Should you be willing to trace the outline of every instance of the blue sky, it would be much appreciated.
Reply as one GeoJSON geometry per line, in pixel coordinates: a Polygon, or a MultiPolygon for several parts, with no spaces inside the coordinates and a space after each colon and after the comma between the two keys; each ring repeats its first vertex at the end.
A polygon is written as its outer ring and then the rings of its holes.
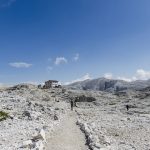
{"type": "Polygon", "coordinates": [[[83,80],[89,78],[95,78],[104,76],[108,78],[115,78],[129,80],[127,81],[138,79],[146,79],[150,78],[150,8],[149,10],[150,0],[66,0],[0,0],[0,83],[11,84],[22,82],[42,82],[48,79],[56,79],[63,82],[83,80]]]}

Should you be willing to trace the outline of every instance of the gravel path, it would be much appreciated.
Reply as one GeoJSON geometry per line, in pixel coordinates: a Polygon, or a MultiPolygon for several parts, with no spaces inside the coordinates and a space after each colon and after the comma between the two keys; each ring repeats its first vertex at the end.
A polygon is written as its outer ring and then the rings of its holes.
{"type": "Polygon", "coordinates": [[[47,145],[46,150],[88,150],[88,148],[85,144],[86,142],[85,137],[84,135],[76,124],[76,116],[75,112],[70,112],[66,118],[64,120],[50,136],[50,137],[47,141],[47,145]]]}

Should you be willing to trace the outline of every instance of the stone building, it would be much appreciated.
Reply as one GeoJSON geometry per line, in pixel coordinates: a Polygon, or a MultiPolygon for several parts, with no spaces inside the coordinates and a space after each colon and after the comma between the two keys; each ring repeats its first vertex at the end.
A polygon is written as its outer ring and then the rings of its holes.
{"type": "Polygon", "coordinates": [[[44,88],[46,88],[59,87],[60,86],[59,82],[56,80],[49,80],[45,82],[44,88]]]}

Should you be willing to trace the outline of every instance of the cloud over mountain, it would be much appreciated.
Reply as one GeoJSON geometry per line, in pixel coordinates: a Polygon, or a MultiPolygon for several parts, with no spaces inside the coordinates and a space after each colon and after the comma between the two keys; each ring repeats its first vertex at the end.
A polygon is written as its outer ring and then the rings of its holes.
{"type": "Polygon", "coordinates": [[[86,74],[80,78],[70,81],[71,82],[66,82],[65,85],[68,85],[73,83],[82,81],[86,80],[91,79],[91,77],[89,73],[86,74]]]}

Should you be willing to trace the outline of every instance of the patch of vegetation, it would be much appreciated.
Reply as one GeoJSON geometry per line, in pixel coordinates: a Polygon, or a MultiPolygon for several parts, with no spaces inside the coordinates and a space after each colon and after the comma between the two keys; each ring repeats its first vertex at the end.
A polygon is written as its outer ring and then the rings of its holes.
{"type": "Polygon", "coordinates": [[[6,120],[9,116],[8,113],[1,111],[0,112],[0,121],[6,120]]]}

